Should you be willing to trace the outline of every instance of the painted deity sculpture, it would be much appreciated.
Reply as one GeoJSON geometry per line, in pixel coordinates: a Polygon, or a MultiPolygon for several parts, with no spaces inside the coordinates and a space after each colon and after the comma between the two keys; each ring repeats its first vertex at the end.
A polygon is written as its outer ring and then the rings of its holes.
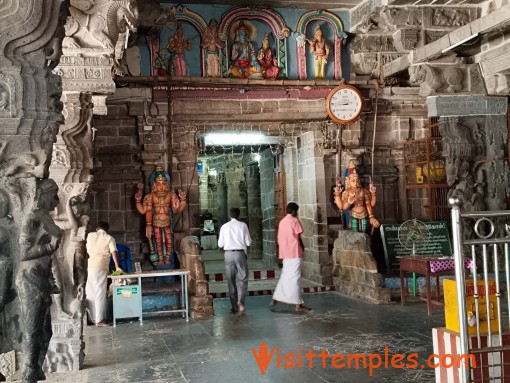
{"type": "Polygon", "coordinates": [[[334,199],[335,203],[340,210],[347,213],[347,227],[354,231],[363,232],[367,233],[369,228],[368,222],[374,228],[379,227],[379,222],[374,216],[373,211],[376,201],[375,195],[376,189],[371,183],[370,190],[362,188],[360,178],[355,168],[346,178],[346,189],[342,192],[341,186],[337,185],[334,192],[334,199]]]}
{"type": "Polygon", "coordinates": [[[270,40],[269,33],[266,33],[262,41],[262,46],[258,53],[258,61],[261,67],[262,72],[262,76],[267,79],[275,79],[278,77],[280,70],[278,66],[278,61],[275,55],[274,51],[269,44],[270,40]]]}
{"type": "Polygon", "coordinates": [[[261,67],[257,59],[257,45],[250,39],[250,32],[247,26],[241,21],[235,33],[235,41],[232,46],[231,53],[231,59],[233,62],[229,72],[231,77],[242,78],[246,78],[257,75],[260,76],[261,67]]]}
{"type": "Polygon", "coordinates": [[[184,54],[185,50],[191,50],[191,40],[184,37],[184,33],[183,29],[181,25],[179,25],[174,35],[171,37],[169,39],[167,48],[169,52],[173,52],[174,54],[172,61],[173,74],[177,76],[187,76],[187,64],[185,60],[184,54]]]}
{"type": "Polygon", "coordinates": [[[145,215],[146,225],[146,230],[145,234],[149,241],[150,255],[151,261],[157,262],[157,265],[170,265],[173,247],[172,242],[173,238],[172,227],[171,228],[173,214],[179,214],[186,208],[186,193],[180,189],[176,195],[171,189],[171,184],[169,175],[161,166],[157,166],[155,171],[151,175],[150,180],[151,192],[145,195],[142,202],[143,184],[138,183],[138,190],[135,195],[136,207],[139,213],[145,215]],[[155,243],[156,251],[154,249],[153,239],[155,243]]]}
{"type": "Polygon", "coordinates": [[[20,264],[16,278],[16,285],[21,307],[21,319],[24,330],[22,348],[23,356],[22,381],[33,382],[46,379],[42,367],[52,334],[51,323],[51,294],[59,293],[52,274],[52,255],[60,243],[62,232],[55,224],[48,212],[53,211],[59,202],[56,183],[50,179],[38,179],[34,207],[23,219],[19,241],[20,251],[20,264]]]}
{"type": "Polygon", "coordinates": [[[314,40],[306,40],[310,45],[310,50],[314,55],[314,63],[315,79],[321,79],[325,78],[326,70],[326,66],[330,50],[329,46],[323,37],[323,33],[320,24],[316,26],[314,36],[314,40]]]}
{"type": "Polygon", "coordinates": [[[223,43],[219,37],[217,20],[213,19],[208,27],[201,33],[202,41],[201,45],[205,50],[204,55],[205,53],[206,73],[207,77],[220,77],[220,62],[219,53],[221,48],[223,48],[223,43]]]}

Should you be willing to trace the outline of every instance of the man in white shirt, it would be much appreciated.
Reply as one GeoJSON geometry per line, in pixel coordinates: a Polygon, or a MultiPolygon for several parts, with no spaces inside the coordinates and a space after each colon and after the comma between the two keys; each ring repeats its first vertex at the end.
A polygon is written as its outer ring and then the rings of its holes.
{"type": "Polygon", "coordinates": [[[90,319],[94,322],[97,327],[104,327],[109,325],[105,322],[106,312],[107,277],[109,269],[110,255],[112,255],[116,270],[123,272],[119,266],[115,239],[107,233],[110,225],[106,222],[99,222],[95,233],[88,233],[86,245],[88,255],[89,253],[88,266],[88,275],[86,287],[87,307],[90,319]]]}
{"type": "Polygon", "coordinates": [[[232,307],[231,313],[241,312],[245,312],[245,298],[247,294],[248,280],[248,268],[246,250],[251,244],[251,239],[247,225],[243,222],[239,221],[240,211],[238,208],[232,208],[229,212],[231,220],[221,227],[218,242],[218,247],[223,248],[225,252],[225,266],[228,283],[230,300],[232,307]]]}

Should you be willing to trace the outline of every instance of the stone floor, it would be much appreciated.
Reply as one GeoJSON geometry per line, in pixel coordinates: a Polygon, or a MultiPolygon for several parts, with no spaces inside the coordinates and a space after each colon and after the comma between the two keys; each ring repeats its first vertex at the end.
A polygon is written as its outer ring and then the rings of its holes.
{"type": "Polygon", "coordinates": [[[108,383],[205,382],[244,382],[278,382],[393,383],[416,382],[423,383],[434,382],[434,371],[429,369],[377,369],[370,378],[368,368],[333,369],[329,359],[326,367],[316,358],[311,369],[304,358],[303,368],[277,368],[276,350],[263,377],[251,351],[262,343],[278,349],[283,361],[283,354],[292,353],[320,352],[324,348],[329,354],[378,353],[383,357],[387,345],[390,356],[397,353],[407,354],[416,352],[419,356],[419,367],[432,350],[431,328],[444,325],[444,313],[438,309],[428,317],[424,303],[409,304],[403,307],[398,304],[384,305],[373,305],[332,293],[304,294],[305,303],[314,310],[307,314],[295,314],[288,305],[277,305],[273,311],[269,309],[270,296],[249,297],[245,314],[230,314],[228,299],[214,300],[215,316],[209,320],[187,322],[179,317],[146,319],[142,327],[135,321],[120,322],[116,328],[103,328],[87,327],[87,343],[85,369],[79,373],[60,376],[50,376],[48,382],[71,383],[93,382],[108,383]]]}

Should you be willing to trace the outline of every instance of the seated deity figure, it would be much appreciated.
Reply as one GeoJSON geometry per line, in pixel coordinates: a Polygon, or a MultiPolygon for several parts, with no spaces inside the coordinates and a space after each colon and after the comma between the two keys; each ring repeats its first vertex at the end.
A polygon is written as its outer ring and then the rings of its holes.
{"type": "Polygon", "coordinates": [[[201,33],[202,41],[201,45],[205,50],[204,55],[205,53],[206,73],[207,77],[220,77],[220,62],[219,53],[221,48],[223,48],[223,43],[219,37],[217,20],[213,19],[208,27],[201,33]]]}
{"type": "Polygon", "coordinates": [[[379,221],[374,217],[373,210],[375,203],[375,196],[376,190],[374,186],[370,184],[370,191],[366,189],[362,188],[360,178],[355,168],[346,178],[346,189],[342,192],[341,186],[336,186],[334,193],[334,202],[341,211],[346,212],[347,222],[347,227],[353,231],[368,233],[369,226],[368,223],[374,228],[379,227],[379,221]]]}
{"type": "Polygon", "coordinates": [[[241,21],[235,33],[235,40],[232,46],[231,53],[231,59],[233,62],[229,72],[231,77],[240,78],[246,78],[257,75],[260,76],[261,67],[257,59],[257,47],[256,43],[252,42],[250,37],[250,33],[247,26],[241,21]]]}
{"type": "Polygon", "coordinates": [[[184,54],[185,50],[191,50],[191,40],[184,37],[184,32],[182,27],[183,26],[179,24],[175,33],[170,39],[169,37],[168,45],[167,47],[168,51],[174,53],[174,56],[172,60],[173,74],[177,76],[187,76],[187,64],[185,60],[184,54]]]}
{"type": "Polygon", "coordinates": [[[316,26],[314,36],[314,40],[307,39],[307,41],[310,45],[310,50],[314,55],[314,61],[315,79],[325,79],[326,70],[325,70],[330,50],[329,46],[323,36],[323,32],[319,24],[316,26]]]}
{"type": "Polygon", "coordinates": [[[262,72],[262,76],[267,79],[276,79],[279,74],[278,60],[275,56],[274,50],[269,45],[270,40],[269,33],[266,33],[262,41],[262,46],[258,54],[258,61],[261,67],[262,72]]]}
{"type": "Polygon", "coordinates": [[[151,175],[150,180],[151,192],[144,196],[142,203],[143,184],[138,183],[138,190],[135,195],[136,208],[139,213],[145,215],[146,225],[146,229],[145,234],[149,241],[150,256],[151,262],[157,262],[157,265],[170,265],[171,263],[173,233],[171,228],[173,214],[179,214],[186,208],[186,193],[178,189],[178,195],[171,190],[170,176],[159,164],[151,175]],[[156,251],[154,249],[153,239],[155,243],[156,251]]]}

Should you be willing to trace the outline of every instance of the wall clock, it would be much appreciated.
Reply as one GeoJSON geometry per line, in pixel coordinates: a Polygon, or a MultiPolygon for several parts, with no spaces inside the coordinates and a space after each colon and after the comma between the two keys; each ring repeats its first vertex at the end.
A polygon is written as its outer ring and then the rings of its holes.
{"type": "Polygon", "coordinates": [[[363,98],[358,89],[350,85],[341,85],[331,90],[331,91],[328,95],[326,101],[327,112],[329,116],[335,123],[346,124],[357,119],[361,113],[363,105],[363,98]]]}

